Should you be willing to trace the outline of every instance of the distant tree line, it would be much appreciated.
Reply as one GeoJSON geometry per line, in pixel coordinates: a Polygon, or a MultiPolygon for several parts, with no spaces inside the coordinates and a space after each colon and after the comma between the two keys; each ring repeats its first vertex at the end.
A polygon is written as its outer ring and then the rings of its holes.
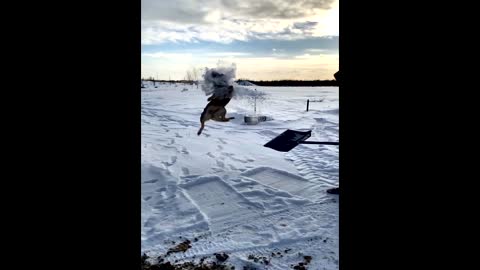
{"type": "Polygon", "coordinates": [[[140,80],[144,81],[148,81],[158,83],[177,83],[194,84],[195,82],[196,81],[182,80],[158,80],[149,78],[145,79],[143,78],[140,80]]]}
{"type": "Polygon", "coordinates": [[[245,79],[241,79],[237,81],[247,81],[259,86],[306,86],[304,87],[313,86],[339,86],[338,82],[335,80],[285,80],[263,81],[257,81],[245,79]]]}
{"type": "Polygon", "coordinates": [[[150,76],[146,78],[143,77],[141,78],[142,82],[145,81],[150,81],[154,83],[182,83],[194,85],[194,84],[198,86],[199,77],[201,76],[202,72],[202,70],[198,68],[190,68],[190,69],[186,71],[186,76],[182,79],[184,80],[170,80],[172,79],[166,80],[160,80],[156,79],[152,76],[150,76]]]}
{"type": "MultiPolygon", "coordinates": [[[[320,86],[329,87],[327,86],[337,87],[339,86],[339,82],[335,80],[313,80],[309,81],[305,80],[286,80],[264,81],[257,81],[244,79],[240,79],[235,82],[243,82],[247,81],[255,85],[262,86],[273,86],[271,87],[280,86],[286,86],[311,87],[320,86]]],[[[149,81],[157,83],[176,83],[195,84],[199,81],[195,80],[156,80],[150,77],[146,79],[142,78],[142,81],[149,81]]]]}

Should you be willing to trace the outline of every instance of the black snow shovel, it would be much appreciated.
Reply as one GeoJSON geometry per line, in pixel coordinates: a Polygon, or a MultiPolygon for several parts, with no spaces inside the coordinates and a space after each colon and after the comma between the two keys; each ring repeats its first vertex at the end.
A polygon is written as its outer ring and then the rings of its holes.
{"type": "MultiPolygon", "coordinates": [[[[284,132],[273,139],[263,146],[271,148],[277,151],[288,152],[299,144],[314,144],[335,145],[339,145],[339,142],[324,142],[310,141],[306,141],[311,135],[311,130],[305,131],[297,131],[288,129],[284,132]]],[[[339,187],[333,188],[327,190],[326,192],[330,194],[334,194],[339,195],[339,187]]]]}
{"type": "Polygon", "coordinates": [[[300,144],[313,144],[334,145],[339,145],[339,142],[324,142],[310,141],[306,141],[311,135],[311,130],[305,131],[297,131],[288,129],[284,132],[273,139],[264,145],[264,147],[268,147],[281,152],[287,152],[295,147],[300,144]]]}

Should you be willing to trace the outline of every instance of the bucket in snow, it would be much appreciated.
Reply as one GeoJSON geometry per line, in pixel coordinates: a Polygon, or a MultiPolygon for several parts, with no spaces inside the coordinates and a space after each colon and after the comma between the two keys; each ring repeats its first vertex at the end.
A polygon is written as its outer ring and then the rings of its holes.
{"type": "Polygon", "coordinates": [[[246,116],[244,117],[244,121],[246,124],[253,125],[258,124],[260,122],[268,120],[266,116],[261,116],[255,115],[257,116],[246,116]]]}

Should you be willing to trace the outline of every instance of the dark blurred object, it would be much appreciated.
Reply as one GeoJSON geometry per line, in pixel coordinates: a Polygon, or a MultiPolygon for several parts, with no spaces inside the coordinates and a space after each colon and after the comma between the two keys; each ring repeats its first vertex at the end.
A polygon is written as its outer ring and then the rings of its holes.
{"type": "Polygon", "coordinates": [[[334,75],[335,80],[339,83],[341,83],[341,76],[340,71],[337,71],[334,75]]]}
{"type": "Polygon", "coordinates": [[[327,190],[326,192],[330,194],[332,194],[339,195],[339,191],[340,191],[338,187],[336,188],[332,188],[327,190]]]}

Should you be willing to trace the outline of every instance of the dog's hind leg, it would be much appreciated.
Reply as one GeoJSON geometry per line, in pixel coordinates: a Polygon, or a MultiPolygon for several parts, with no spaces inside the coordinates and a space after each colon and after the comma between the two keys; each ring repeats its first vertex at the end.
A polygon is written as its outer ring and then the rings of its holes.
{"type": "Polygon", "coordinates": [[[202,131],[204,128],[204,122],[201,122],[201,126],[198,132],[197,131],[197,135],[200,135],[202,131]]]}
{"type": "Polygon", "coordinates": [[[225,117],[221,117],[221,118],[214,119],[215,121],[222,122],[227,122],[231,120],[231,119],[235,119],[234,117],[230,117],[226,118],[225,117]]]}
{"type": "Polygon", "coordinates": [[[222,122],[227,122],[232,119],[234,119],[234,117],[226,117],[226,113],[227,113],[225,108],[222,108],[218,113],[217,111],[216,119],[214,120],[222,122]]]}

